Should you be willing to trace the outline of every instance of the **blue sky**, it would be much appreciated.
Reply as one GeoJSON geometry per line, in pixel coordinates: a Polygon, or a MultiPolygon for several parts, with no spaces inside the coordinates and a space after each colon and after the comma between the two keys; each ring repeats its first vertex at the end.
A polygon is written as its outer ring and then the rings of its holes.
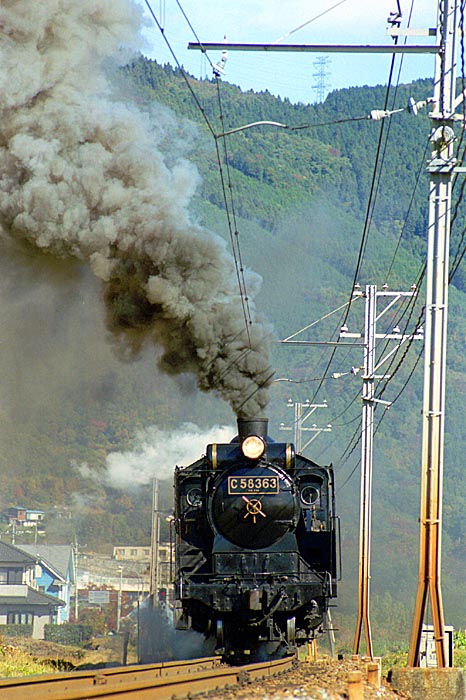
{"type": "MultiPolygon", "coordinates": [[[[392,41],[386,34],[388,15],[397,8],[396,0],[321,0],[317,1],[297,0],[229,0],[169,0],[150,0],[152,10],[164,27],[166,36],[181,64],[196,77],[211,77],[211,68],[199,51],[188,51],[187,43],[196,39],[180,9],[180,5],[200,40],[204,42],[221,42],[226,34],[227,41],[244,43],[255,42],[271,43],[291,32],[281,43],[305,43],[386,44],[392,41]],[[321,17],[311,22],[299,32],[294,29],[323,13],[321,17]]],[[[314,102],[317,98],[316,86],[317,58],[329,56],[325,66],[327,88],[334,89],[359,85],[387,84],[391,55],[307,54],[276,53],[272,54],[230,52],[224,80],[240,85],[242,89],[265,90],[295,102],[314,102]]],[[[144,54],[161,62],[174,62],[158,29],[152,19],[148,19],[148,24],[144,31],[145,45],[140,47],[144,54]]],[[[408,82],[416,78],[432,76],[434,71],[434,56],[404,56],[400,82],[408,82]]],[[[437,0],[414,0],[411,27],[420,28],[435,26],[437,0]]],[[[401,0],[402,26],[406,26],[412,2],[401,0]]],[[[421,39],[410,37],[409,43],[432,43],[433,39],[421,39]]],[[[220,59],[221,51],[209,55],[213,63],[220,59]]],[[[137,0],[143,6],[145,0],[137,0]]]]}

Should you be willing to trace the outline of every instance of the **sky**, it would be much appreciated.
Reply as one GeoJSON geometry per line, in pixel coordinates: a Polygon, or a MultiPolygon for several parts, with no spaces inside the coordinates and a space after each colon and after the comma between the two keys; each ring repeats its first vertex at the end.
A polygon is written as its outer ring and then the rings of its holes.
{"type": "MultiPolygon", "coordinates": [[[[397,9],[397,0],[289,0],[285,3],[281,0],[154,0],[148,0],[153,12],[161,25],[178,61],[195,77],[212,77],[212,68],[200,51],[187,50],[188,43],[197,41],[195,34],[201,42],[221,42],[224,38],[233,43],[272,43],[283,37],[282,43],[335,44],[391,44],[392,40],[386,33],[388,15],[397,9]],[[304,23],[309,23],[302,30],[294,31],[304,23]]],[[[387,84],[391,59],[391,54],[376,55],[297,53],[251,53],[230,51],[223,79],[240,86],[243,90],[268,91],[283,98],[287,97],[293,102],[318,102],[319,93],[316,87],[320,82],[326,84],[325,92],[350,86],[387,84]],[[323,59],[323,67],[317,64],[318,58],[323,59]],[[323,71],[323,79],[317,74],[323,71]]],[[[411,28],[433,27],[436,23],[437,0],[400,0],[402,15],[402,27],[406,27],[412,6],[411,28]]],[[[145,44],[140,49],[145,55],[162,63],[175,63],[155,22],[150,16],[144,0],[136,0],[145,7],[148,23],[143,32],[145,44]]],[[[400,83],[433,76],[434,71],[434,56],[404,56],[400,77],[400,83]]],[[[432,43],[435,39],[409,37],[408,44],[432,43]]],[[[213,64],[221,58],[221,51],[213,51],[209,56],[213,64]]],[[[397,77],[400,58],[398,56],[395,73],[397,77]]]]}

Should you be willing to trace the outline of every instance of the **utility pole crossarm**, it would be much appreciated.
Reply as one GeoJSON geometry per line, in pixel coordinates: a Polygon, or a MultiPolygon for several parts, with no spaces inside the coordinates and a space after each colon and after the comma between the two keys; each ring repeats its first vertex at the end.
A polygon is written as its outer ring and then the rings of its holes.
{"type": "Polygon", "coordinates": [[[282,423],[279,430],[293,431],[293,440],[295,447],[296,453],[302,454],[307,447],[323,432],[331,432],[332,427],[329,423],[324,427],[319,427],[315,425],[311,427],[304,427],[303,424],[318,408],[328,408],[326,401],[320,404],[312,404],[308,401],[302,402],[294,402],[290,398],[287,405],[294,410],[294,419],[293,426],[286,426],[282,423]],[[313,432],[314,434],[303,446],[302,442],[302,434],[304,431],[313,432]],[[304,414],[303,409],[308,409],[304,414]]]}
{"type": "Polygon", "coordinates": [[[434,44],[430,45],[394,45],[390,44],[384,45],[372,45],[364,44],[360,45],[308,44],[274,44],[211,42],[190,42],[187,49],[194,50],[199,50],[204,53],[208,51],[216,50],[241,51],[249,52],[253,51],[258,52],[303,52],[326,53],[366,53],[409,54],[436,54],[440,52],[440,47],[434,44]]]}

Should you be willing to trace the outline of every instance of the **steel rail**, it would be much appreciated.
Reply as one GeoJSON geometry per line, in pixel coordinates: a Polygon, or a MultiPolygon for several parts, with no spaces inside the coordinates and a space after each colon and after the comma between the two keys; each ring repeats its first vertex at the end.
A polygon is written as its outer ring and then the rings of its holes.
{"type": "Polygon", "coordinates": [[[166,700],[186,698],[190,693],[206,692],[227,686],[267,677],[290,669],[294,662],[294,657],[288,657],[274,661],[234,667],[221,665],[220,657],[211,657],[185,662],[167,662],[162,664],[108,668],[91,671],[73,672],[16,678],[0,679],[0,697],[5,700],[78,700],[97,698],[131,698],[131,700],[166,700]]]}
{"type": "Polygon", "coordinates": [[[5,692],[11,693],[7,697],[16,698],[32,698],[49,696],[52,692],[65,690],[70,687],[77,688],[89,688],[90,686],[125,682],[132,679],[137,674],[139,678],[165,678],[218,668],[221,664],[221,656],[214,656],[185,661],[179,661],[163,662],[155,664],[122,666],[90,670],[35,675],[18,678],[8,678],[0,679],[0,697],[6,697],[5,692]]]}

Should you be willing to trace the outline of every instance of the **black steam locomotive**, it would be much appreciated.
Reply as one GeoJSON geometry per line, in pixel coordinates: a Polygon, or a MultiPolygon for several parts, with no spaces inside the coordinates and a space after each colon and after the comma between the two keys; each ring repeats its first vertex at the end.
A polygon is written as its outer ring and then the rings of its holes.
{"type": "Polygon", "coordinates": [[[187,467],[175,467],[176,574],[177,628],[192,629],[216,640],[216,647],[230,661],[241,661],[279,655],[293,651],[297,645],[315,637],[325,627],[329,600],[336,596],[337,566],[337,520],[335,514],[333,472],[332,467],[322,467],[295,452],[293,444],[272,442],[267,436],[267,420],[238,421],[239,434],[230,444],[208,444],[206,455],[187,467]]]}

